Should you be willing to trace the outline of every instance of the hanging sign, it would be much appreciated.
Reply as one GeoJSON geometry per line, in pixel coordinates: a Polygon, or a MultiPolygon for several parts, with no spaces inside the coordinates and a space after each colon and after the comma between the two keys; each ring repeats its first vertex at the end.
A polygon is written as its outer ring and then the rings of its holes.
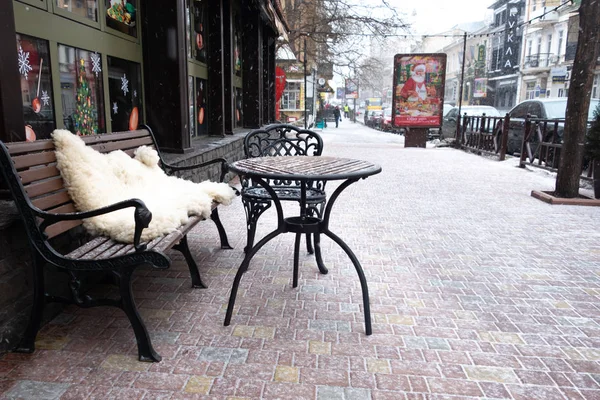
{"type": "Polygon", "coordinates": [[[275,98],[276,102],[279,101],[282,95],[286,85],[286,74],[282,67],[277,66],[275,69],[275,98]]]}

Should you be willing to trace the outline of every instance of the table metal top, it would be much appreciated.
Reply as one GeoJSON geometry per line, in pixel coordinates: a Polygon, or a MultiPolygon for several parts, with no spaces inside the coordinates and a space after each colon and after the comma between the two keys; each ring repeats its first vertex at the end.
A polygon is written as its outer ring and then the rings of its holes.
{"type": "Polygon", "coordinates": [[[251,177],[259,177],[268,179],[321,180],[340,180],[352,178],[362,178],[382,172],[380,166],[364,160],[341,158],[325,156],[268,156],[239,160],[229,165],[230,170],[239,174],[251,177]]]}

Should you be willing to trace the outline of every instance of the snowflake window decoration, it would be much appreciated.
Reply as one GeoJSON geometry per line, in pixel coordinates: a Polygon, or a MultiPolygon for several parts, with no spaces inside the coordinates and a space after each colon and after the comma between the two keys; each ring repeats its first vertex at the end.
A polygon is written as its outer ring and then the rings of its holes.
{"type": "Polygon", "coordinates": [[[28,74],[32,69],[29,58],[30,54],[29,52],[24,52],[22,48],[23,47],[19,47],[18,58],[18,63],[19,73],[24,76],[27,81],[28,77],[28,74]]]}
{"type": "Polygon", "coordinates": [[[49,102],[50,98],[47,92],[48,91],[42,90],[42,94],[41,99],[43,103],[44,106],[49,106],[49,102]]]}
{"type": "Polygon", "coordinates": [[[126,94],[130,91],[129,90],[128,86],[129,82],[125,74],[121,78],[121,90],[122,90],[124,95],[128,95],[126,94]]]}
{"type": "Polygon", "coordinates": [[[134,90],[133,93],[133,97],[137,97],[137,90],[134,90]]]}
{"type": "Polygon", "coordinates": [[[95,73],[96,77],[98,77],[98,74],[102,72],[101,65],[101,59],[99,54],[95,52],[91,54],[92,68],[92,72],[95,73]]]}
{"type": "Polygon", "coordinates": [[[118,113],[118,106],[116,102],[113,102],[113,113],[116,114],[118,113]]]}

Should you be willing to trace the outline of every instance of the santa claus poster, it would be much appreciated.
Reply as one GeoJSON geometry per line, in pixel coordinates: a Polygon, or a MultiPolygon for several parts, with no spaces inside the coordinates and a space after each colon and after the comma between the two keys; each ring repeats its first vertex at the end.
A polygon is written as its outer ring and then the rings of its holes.
{"type": "Polygon", "coordinates": [[[398,127],[440,128],[442,122],[446,60],[446,54],[441,53],[429,54],[397,54],[394,58],[394,81],[393,104],[393,126],[398,127]]]}

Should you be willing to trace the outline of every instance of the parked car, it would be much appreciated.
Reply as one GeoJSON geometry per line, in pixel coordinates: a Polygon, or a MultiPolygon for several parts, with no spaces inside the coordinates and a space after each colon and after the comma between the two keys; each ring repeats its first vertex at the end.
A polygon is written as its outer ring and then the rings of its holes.
{"type": "MultiPolygon", "coordinates": [[[[441,139],[450,138],[454,138],[456,135],[456,129],[459,109],[458,107],[454,107],[443,117],[442,132],[440,136],[441,139]]],[[[462,106],[460,111],[461,115],[476,116],[481,116],[484,114],[489,117],[502,117],[501,113],[495,108],[491,106],[462,106]]]]}
{"type": "MultiPolygon", "coordinates": [[[[510,154],[520,153],[523,139],[525,123],[525,119],[528,114],[533,118],[552,120],[556,119],[562,120],[557,127],[557,133],[562,143],[562,136],[564,132],[564,120],[566,113],[567,98],[551,98],[549,99],[542,99],[526,100],[518,104],[508,112],[510,118],[507,153],[510,154]]],[[[593,112],[598,105],[600,100],[592,98],[588,112],[588,119],[593,120],[593,112]]]]}
{"type": "Polygon", "coordinates": [[[368,116],[366,121],[366,125],[373,128],[377,128],[379,126],[381,118],[382,118],[383,112],[382,110],[374,110],[368,112],[368,116]]]}
{"type": "MultiPolygon", "coordinates": [[[[428,140],[436,139],[440,137],[440,128],[432,128],[428,129],[428,140]]],[[[444,116],[454,107],[452,104],[448,103],[444,103],[443,106],[442,112],[442,116],[444,116]]]]}
{"type": "Polygon", "coordinates": [[[392,120],[392,109],[385,109],[382,116],[380,125],[380,129],[384,131],[389,132],[393,131],[392,120]]]}

